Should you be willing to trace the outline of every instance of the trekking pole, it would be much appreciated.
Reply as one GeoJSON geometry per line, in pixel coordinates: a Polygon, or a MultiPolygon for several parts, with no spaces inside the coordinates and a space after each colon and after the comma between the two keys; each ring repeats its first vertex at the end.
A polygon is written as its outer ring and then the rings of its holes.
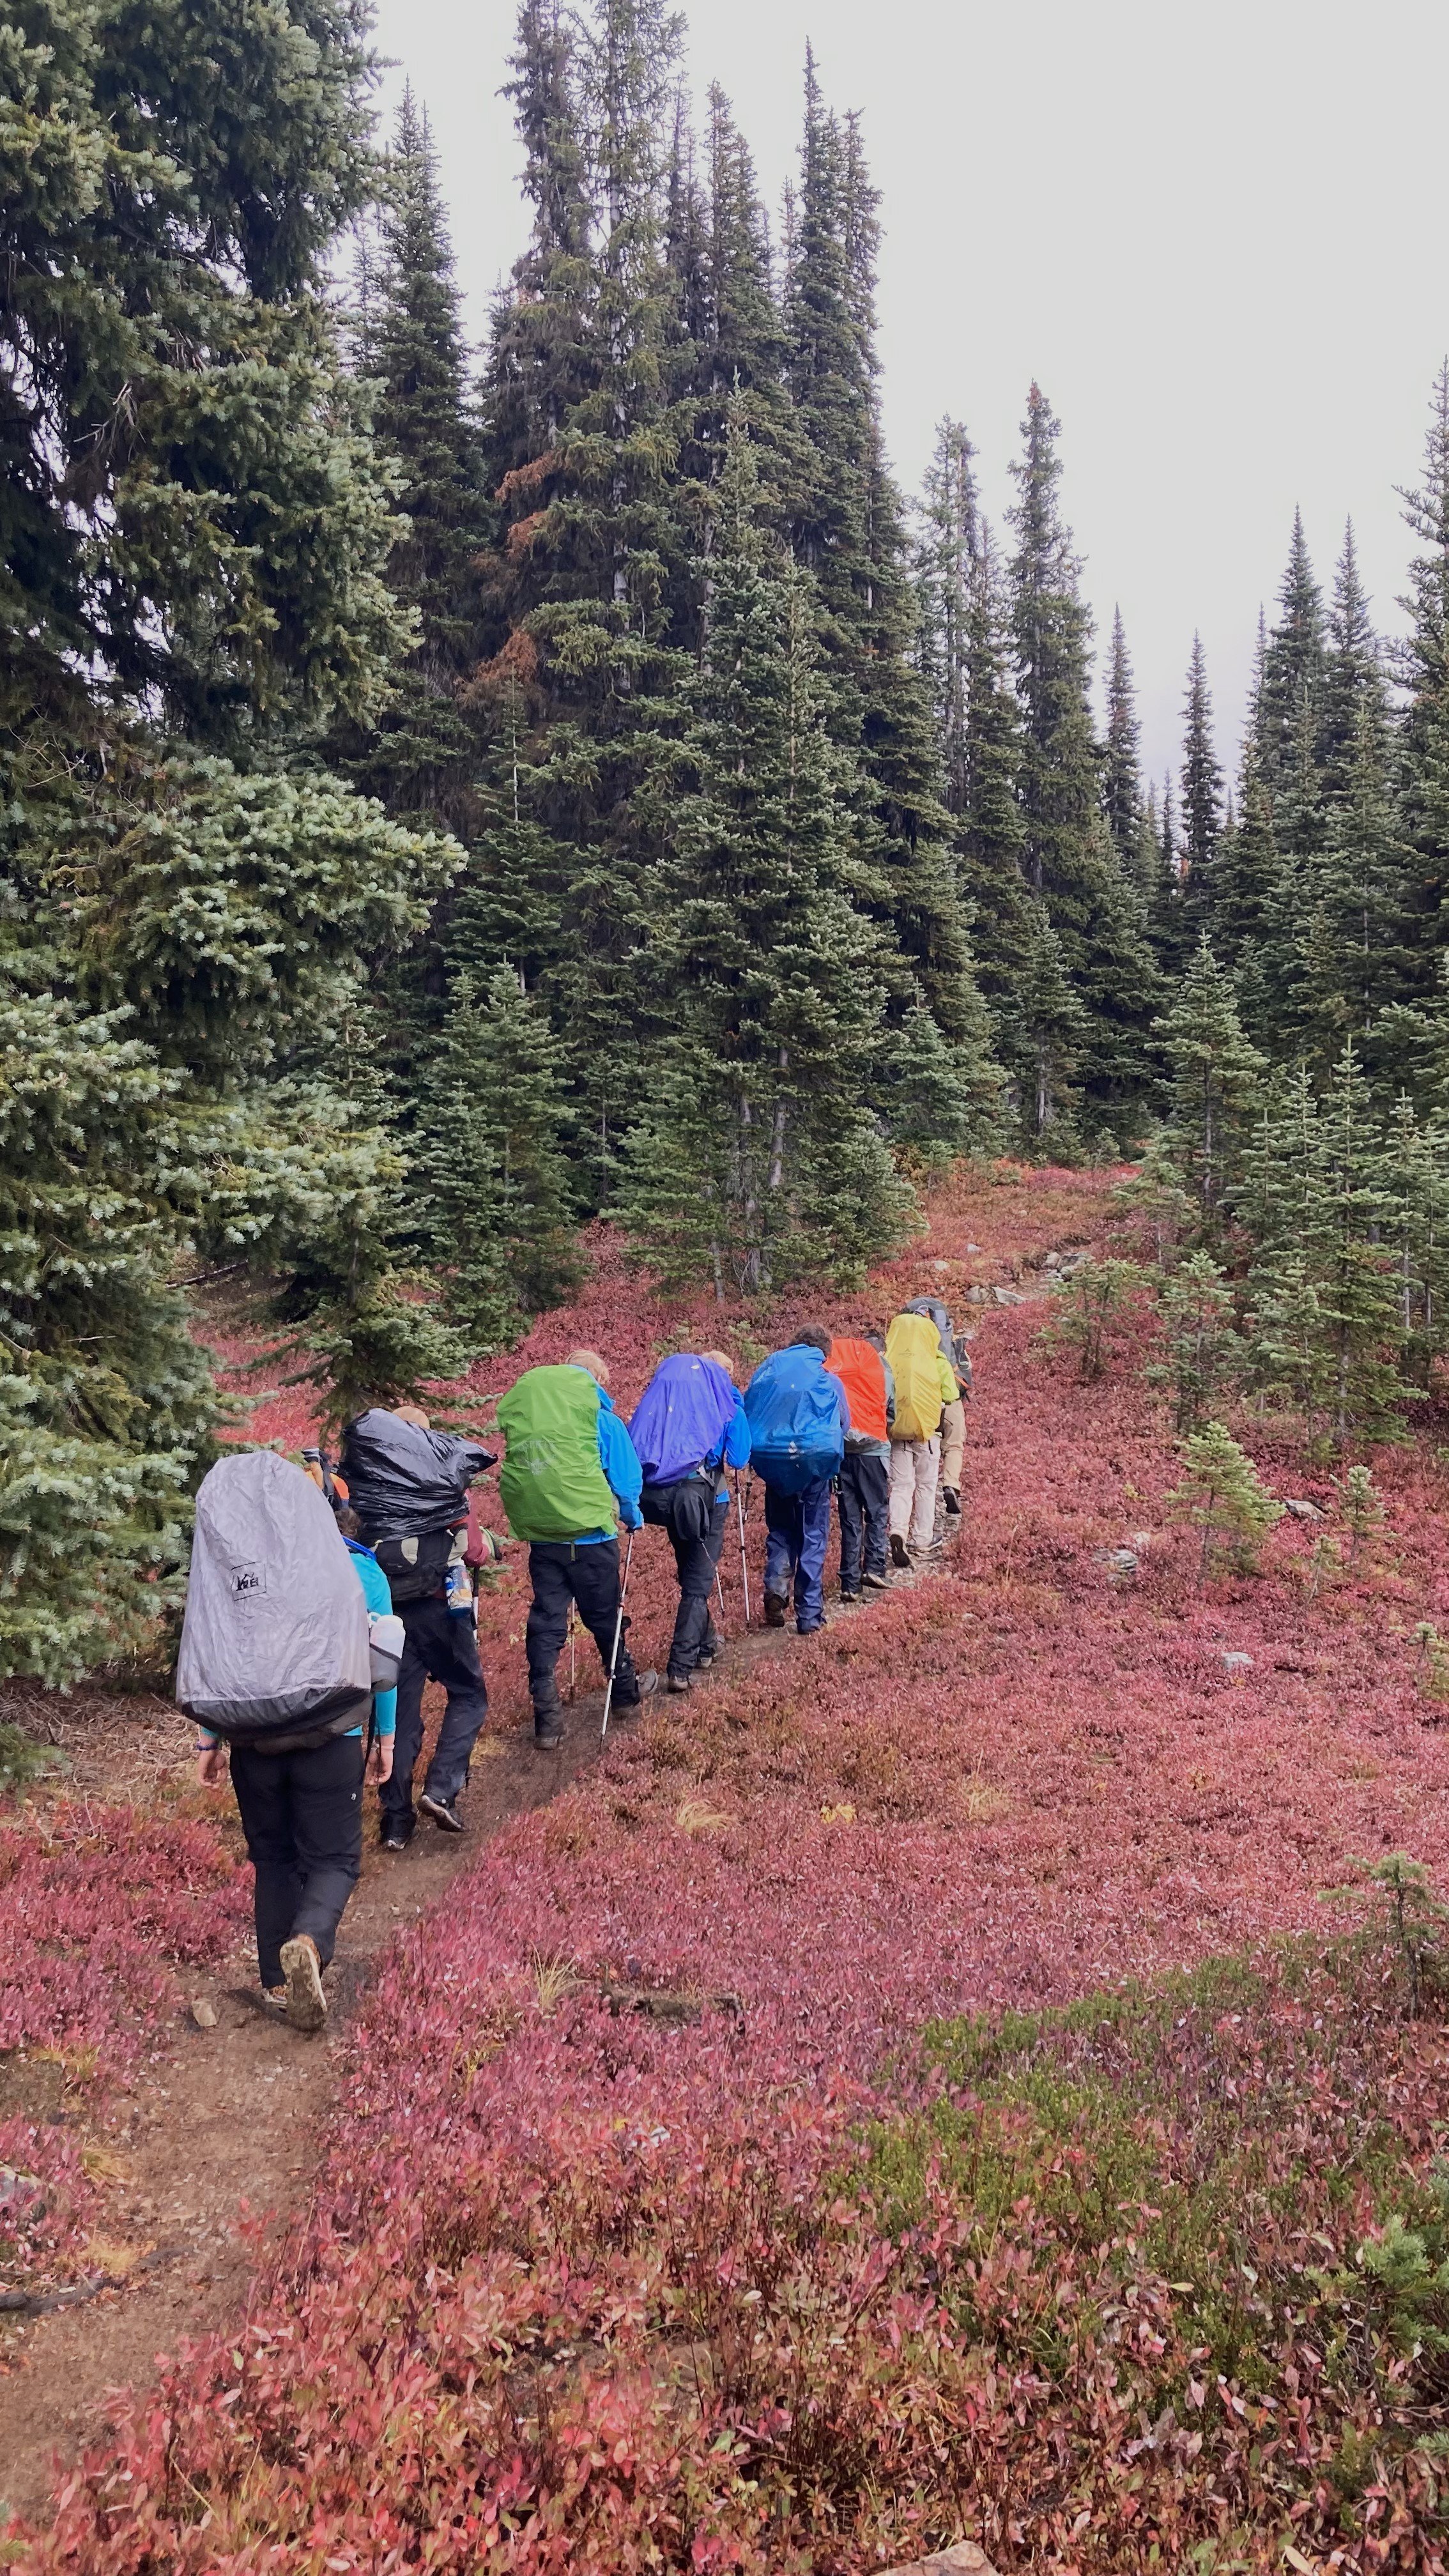
{"type": "Polygon", "coordinates": [[[750,1605],[745,1530],[745,1515],[741,1495],[739,1473],[737,1469],[734,1473],[734,1486],[736,1509],[739,1532],[745,1627],[747,1631],[750,1623],[750,1605]]]}
{"type": "Polygon", "coordinates": [[[619,1604],[611,1662],[608,1678],[601,1731],[601,1742],[606,1738],[611,1709],[624,1622],[624,1612],[631,1566],[634,1534],[631,1529],[629,1539],[619,1604]]]}
{"type": "Polygon", "coordinates": [[[716,1566],[715,1573],[715,1582],[722,1622],[727,1618],[720,1570],[716,1566]]]}

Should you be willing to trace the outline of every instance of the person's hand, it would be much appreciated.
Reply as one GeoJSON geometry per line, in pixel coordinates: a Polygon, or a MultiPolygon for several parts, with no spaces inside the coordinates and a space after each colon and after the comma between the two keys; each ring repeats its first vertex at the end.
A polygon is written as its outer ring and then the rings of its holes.
{"type": "Polygon", "coordinates": [[[199,1785],[205,1788],[214,1788],[223,1784],[227,1776],[227,1756],[225,1747],[219,1744],[211,1747],[199,1748],[197,1754],[197,1777],[199,1785]]]}
{"type": "Polygon", "coordinates": [[[378,1736],[374,1738],[367,1764],[367,1776],[377,1784],[385,1783],[391,1777],[393,1766],[394,1740],[392,1736],[378,1736]]]}
{"type": "Polygon", "coordinates": [[[645,1526],[642,1514],[634,1505],[621,1506],[621,1517],[625,1530],[632,1534],[645,1526]]]}

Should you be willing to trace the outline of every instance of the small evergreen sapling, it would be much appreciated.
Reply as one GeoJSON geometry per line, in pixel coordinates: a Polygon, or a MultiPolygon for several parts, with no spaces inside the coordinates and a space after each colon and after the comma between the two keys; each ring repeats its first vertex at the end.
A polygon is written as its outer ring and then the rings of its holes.
{"type": "Polygon", "coordinates": [[[1358,1464],[1349,1468],[1342,1480],[1336,1480],[1342,1518],[1346,1529],[1348,1562],[1352,1567],[1370,1558],[1374,1541],[1383,1529],[1385,1518],[1384,1502],[1368,1465],[1358,1464]]]}
{"type": "Polygon", "coordinates": [[[1235,1327],[1233,1293],[1223,1272],[1205,1251],[1190,1255],[1175,1274],[1164,1279],[1157,1294],[1164,1331],[1165,1356],[1144,1371],[1147,1381],[1170,1389],[1174,1408],[1174,1430],[1179,1436],[1194,1432],[1220,1394],[1235,1385],[1242,1369],[1242,1344],[1235,1327]]]}
{"type": "Polygon", "coordinates": [[[1042,1337],[1051,1346],[1074,1350],[1078,1356],[1078,1373],[1083,1382],[1094,1382],[1104,1374],[1114,1339],[1130,1310],[1134,1291],[1142,1284],[1140,1265],[1126,1259],[1085,1260],[1070,1276],[1057,1282],[1054,1292],[1059,1308],[1042,1337]]]}
{"type": "Polygon", "coordinates": [[[1201,1528],[1202,1540],[1199,1580],[1204,1581],[1215,1568],[1239,1572],[1255,1572],[1262,1543],[1282,1515],[1282,1506],[1266,1491],[1251,1461],[1222,1423],[1213,1420],[1181,1442],[1183,1481],[1167,1498],[1168,1508],[1201,1528]]]}

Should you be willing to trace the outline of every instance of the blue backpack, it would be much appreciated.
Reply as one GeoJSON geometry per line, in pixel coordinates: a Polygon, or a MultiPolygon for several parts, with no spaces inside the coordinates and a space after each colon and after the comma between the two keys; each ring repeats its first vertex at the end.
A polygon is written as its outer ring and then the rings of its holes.
{"type": "Polygon", "coordinates": [[[678,1481],[720,1452],[738,1400],[733,1380],[718,1363],[688,1354],[665,1359],[651,1380],[630,1422],[630,1434],[647,1483],[665,1485],[678,1481]]]}
{"type": "Polygon", "coordinates": [[[822,1477],[833,1477],[840,1469],[844,1452],[840,1386],[825,1368],[824,1355],[814,1346],[796,1345],[771,1355],[756,1371],[743,1398],[751,1433],[751,1466],[767,1485],[786,1495],[798,1494],[822,1477]]]}

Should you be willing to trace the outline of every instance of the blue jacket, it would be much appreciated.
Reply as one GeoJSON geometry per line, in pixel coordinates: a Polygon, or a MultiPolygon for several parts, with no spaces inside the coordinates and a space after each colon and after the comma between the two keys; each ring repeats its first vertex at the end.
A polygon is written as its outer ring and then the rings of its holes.
{"type": "MultiPolygon", "coordinates": [[[[601,1469],[619,1505],[619,1517],[626,1530],[635,1531],[644,1525],[638,1504],[643,1482],[641,1465],[625,1425],[615,1412],[607,1391],[599,1388],[597,1427],[598,1451],[601,1469]]],[[[613,1529],[598,1529],[580,1534],[574,1545],[605,1543],[616,1535],[613,1529]]]]}

